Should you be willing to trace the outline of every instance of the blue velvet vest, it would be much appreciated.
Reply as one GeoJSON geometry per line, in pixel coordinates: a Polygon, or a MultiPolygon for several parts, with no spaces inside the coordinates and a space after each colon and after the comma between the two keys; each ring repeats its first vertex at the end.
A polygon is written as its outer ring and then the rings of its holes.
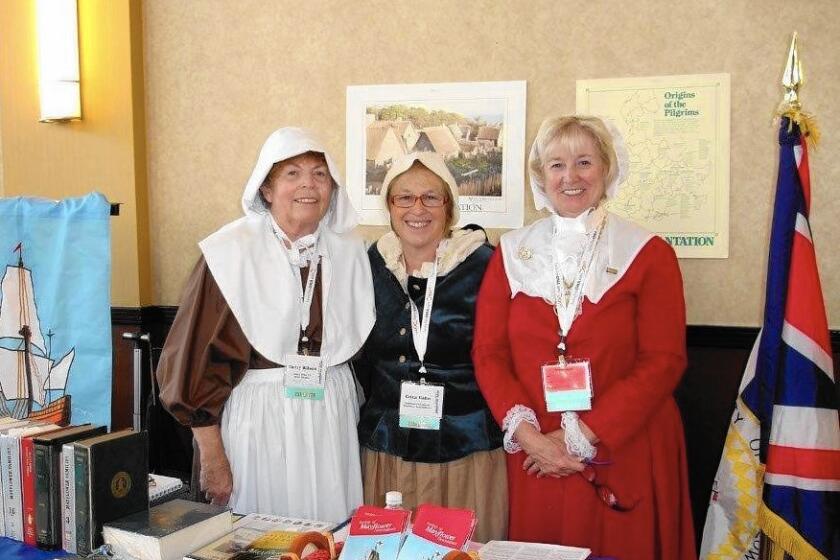
{"type": "MultiPolygon", "coordinates": [[[[365,392],[366,401],[362,408],[359,429],[360,444],[370,450],[385,452],[413,462],[440,463],[461,458],[475,452],[496,449],[502,445],[502,434],[478,388],[471,359],[475,305],[482,277],[493,251],[488,243],[480,247],[449,273],[438,277],[425,360],[427,372],[424,376],[427,382],[442,383],[445,388],[440,431],[400,428],[398,424],[400,385],[403,380],[420,381],[419,363],[412,339],[408,296],[388,269],[375,244],[368,251],[373,275],[376,309],[376,324],[353,366],[365,392]]],[[[408,290],[418,309],[422,311],[427,279],[408,277],[408,290]]]]}

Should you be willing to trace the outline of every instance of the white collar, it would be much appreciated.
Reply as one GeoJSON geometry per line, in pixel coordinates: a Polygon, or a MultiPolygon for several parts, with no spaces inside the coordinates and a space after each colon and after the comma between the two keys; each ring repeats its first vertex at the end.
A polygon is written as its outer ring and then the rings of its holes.
{"type": "Polygon", "coordinates": [[[574,218],[563,217],[553,212],[550,216],[555,233],[559,234],[574,233],[586,234],[597,228],[606,213],[602,205],[590,208],[574,218]]]}
{"type": "MultiPolygon", "coordinates": [[[[500,242],[505,269],[513,298],[520,292],[533,297],[538,297],[553,305],[556,291],[553,263],[553,234],[555,222],[553,218],[544,218],[525,227],[502,235],[500,242]]],[[[585,285],[584,296],[593,303],[598,303],[605,293],[621,279],[645,244],[652,238],[653,234],[626,219],[602,210],[606,215],[606,223],[585,285]]],[[[586,217],[586,228],[594,223],[599,214],[596,209],[586,217]]]]}
{"type": "Polygon", "coordinates": [[[292,265],[301,268],[307,267],[316,254],[324,257],[324,245],[319,242],[320,238],[321,225],[320,224],[314,233],[305,235],[293,241],[279,225],[270,213],[266,214],[271,230],[280,242],[281,248],[288,253],[287,255],[292,265]]]}
{"type": "MultiPolygon", "coordinates": [[[[261,354],[275,363],[284,364],[285,355],[297,353],[301,301],[299,295],[300,278],[290,262],[289,251],[282,248],[282,241],[277,238],[269,224],[265,214],[244,217],[226,225],[199,243],[208,267],[224,298],[250,344],[261,354]]],[[[375,321],[374,300],[369,262],[362,241],[351,234],[337,234],[325,227],[319,235],[318,246],[321,255],[323,330],[321,353],[328,367],[347,361],[361,348],[375,321]]]]}
{"type": "MultiPolygon", "coordinates": [[[[486,234],[480,230],[459,229],[452,232],[451,236],[444,240],[445,244],[440,251],[440,261],[438,267],[438,275],[442,276],[447,274],[470,256],[477,249],[486,242],[486,234]]],[[[403,257],[402,245],[395,232],[391,231],[381,237],[377,242],[376,246],[385,263],[386,268],[397,278],[404,290],[406,289],[408,275],[403,257]]],[[[417,277],[428,278],[433,270],[433,263],[425,262],[417,273],[417,277]]]]}

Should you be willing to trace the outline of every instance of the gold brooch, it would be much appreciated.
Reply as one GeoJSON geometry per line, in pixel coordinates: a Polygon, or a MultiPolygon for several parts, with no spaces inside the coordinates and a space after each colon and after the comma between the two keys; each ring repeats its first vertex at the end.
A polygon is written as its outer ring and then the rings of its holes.
{"type": "Polygon", "coordinates": [[[518,257],[522,260],[529,260],[533,256],[532,252],[529,248],[525,247],[520,247],[518,253],[518,257]]]}

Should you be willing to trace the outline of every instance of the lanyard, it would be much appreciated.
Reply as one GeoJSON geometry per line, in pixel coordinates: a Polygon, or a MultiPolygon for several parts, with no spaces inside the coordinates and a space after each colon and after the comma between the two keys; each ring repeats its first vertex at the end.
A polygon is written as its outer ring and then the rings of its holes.
{"type": "MultiPolygon", "coordinates": [[[[595,254],[596,247],[602,233],[606,220],[606,215],[595,230],[588,235],[588,243],[580,258],[577,271],[570,290],[569,296],[564,305],[562,301],[566,288],[557,254],[553,254],[553,263],[555,278],[555,310],[558,317],[560,329],[560,342],[558,346],[561,356],[566,353],[565,339],[576,317],[582,302],[585,281],[595,254]]],[[[555,229],[555,237],[559,234],[555,229]]]]}
{"type": "Polygon", "coordinates": [[[269,217],[269,223],[275,235],[288,256],[293,272],[297,272],[300,287],[299,291],[301,302],[300,318],[301,336],[301,342],[308,342],[305,331],[310,321],[311,309],[320,258],[317,248],[318,241],[317,233],[300,239],[296,242],[291,241],[282,229],[278,227],[273,219],[269,217]],[[301,280],[300,268],[306,261],[301,253],[301,249],[312,255],[309,259],[308,268],[308,274],[305,289],[301,280]],[[299,242],[307,237],[311,237],[313,241],[302,249],[299,242]]]}
{"type": "Polygon", "coordinates": [[[302,289],[301,298],[302,305],[300,321],[302,341],[307,342],[307,338],[305,335],[305,331],[309,324],[311,312],[311,306],[314,295],[316,279],[318,274],[320,255],[316,253],[310,261],[305,289],[302,289]]]}
{"type": "Polygon", "coordinates": [[[411,326],[414,346],[420,362],[420,366],[419,373],[423,374],[427,371],[424,364],[424,359],[427,347],[431,316],[436,285],[438,268],[438,257],[436,256],[431,274],[427,281],[421,321],[420,315],[416,305],[409,295],[409,300],[411,312],[411,326]]]}

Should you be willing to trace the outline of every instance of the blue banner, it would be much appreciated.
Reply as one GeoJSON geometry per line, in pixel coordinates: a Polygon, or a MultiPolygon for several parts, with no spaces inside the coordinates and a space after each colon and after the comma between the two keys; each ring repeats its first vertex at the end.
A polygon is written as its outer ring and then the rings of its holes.
{"type": "Polygon", "coordinates": [[[110,425],[112,360],[110,306],[110,205],[102,194],[93,193],[86,196],[56,201],[24,197],[0,199],[0,392],[0,415],[63,424],[89,423],[110,425]]]}

